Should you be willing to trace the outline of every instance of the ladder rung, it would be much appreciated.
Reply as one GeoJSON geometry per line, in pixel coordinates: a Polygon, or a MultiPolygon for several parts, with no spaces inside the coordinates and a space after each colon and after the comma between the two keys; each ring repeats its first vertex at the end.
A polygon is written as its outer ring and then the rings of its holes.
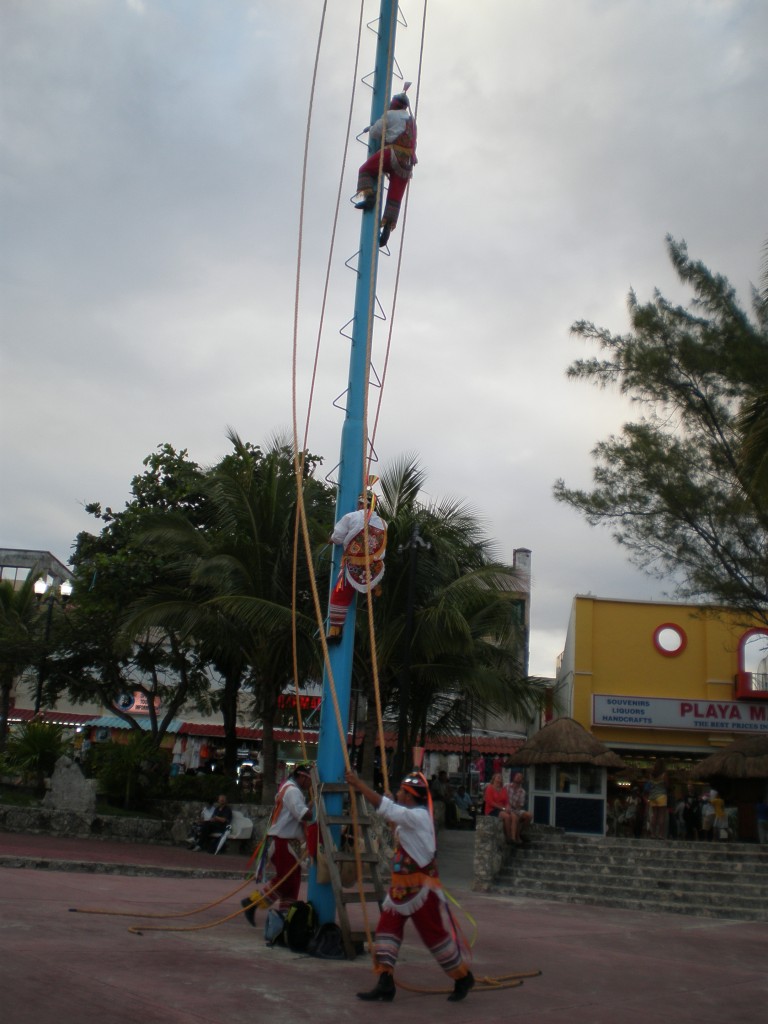
{"type": "MultiPolygon", "coordinates": [[[[355,852],[334,851],[331,856],[336,863],[355,863],[357,858],[355,852]]],[[[359,858],[362,863],[378,863],[379,859],[378,854],[374,853],[366,853],[360,850],[359,858]]]]}
{"type": "MultiPolygon", "coordinates": [[[[360,895],[356,888],[341,893],[341,901],[345,904],[361,903],[360,895]]],[[[363,889],[363,896],[366,903],[378,903],[379,899],[375,890],[369,890],[363,889]]]]}
{"type": "MultiPolygon", "coordinates": [[[[327,815],[325,819],[327,824],[332,825],[345,825],[352,826],[356,821],[349,815],[327,815]]],[[[364,826],[368,826],[372,824],[373,820],[370,816],[359,816],[356,820],[359,825],[364,826]]]]}

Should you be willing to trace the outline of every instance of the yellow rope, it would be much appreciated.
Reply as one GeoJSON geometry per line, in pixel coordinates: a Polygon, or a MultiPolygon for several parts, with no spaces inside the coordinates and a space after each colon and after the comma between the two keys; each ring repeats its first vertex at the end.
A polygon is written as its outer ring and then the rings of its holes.
{"type": "MultiPolygon", "coordinates": [[[[247,906],[239,908],[231,914],[207,923],[184,927],[162,926],[131,926],[127,930],[134,934],[141,934],[145,931],[163,931],[186,932],[205,930],[221,925],[235,918],[255,906],[259,905],[258,901],[253,901],[247,906]]],[[[268,894],[274,892],[300,865],[302,861],[298,860],[277,882],[271,881],[266,884],[264,898],[269,898],[268,894]]],[[[188,916],[201,911],[194,911],[187,915],[177,915],[173,914],[165,915],[133,914],[133,915],[120,912],[114,916],[154,917],[165,917],[170,918],[188,916]]],[[[216,905],[237,892],[252,881],[248,879],[226,897],[200,909],[203,910],[216,905]]]]}
{"type": "MultiPolygon", "coordinates": [[[[541,970],[536,971],[503,975],[496,977],[485,976],[481,977],[476,976],[472,990],[473,995],[477,993],[496,991],[522,986],[524,980],[542,975],[541,970]]],[[[396,986],[402,990],[422,994],[449,994],[453,989],[439,987],[427,988],[403,982],[398,978],[395,982],[396,986]]]]}

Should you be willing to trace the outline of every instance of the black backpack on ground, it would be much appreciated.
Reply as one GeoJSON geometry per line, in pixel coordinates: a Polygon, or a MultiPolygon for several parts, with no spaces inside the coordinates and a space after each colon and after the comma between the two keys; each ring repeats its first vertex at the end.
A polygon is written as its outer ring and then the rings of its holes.
{"type": "Polygon", "coordinates": [[[336,923],[328,922],[321,925],[308,944],[306,951],[309,955],[324,959],[347,959],[343,943],[341,928],[336,923]]]}
{"type": "Polygon", "coordinates": [[[285,943],[293,952],[305,952],[310,941],[313,937],[317,929],[317,916],[311,903],[299,900],[292,903],[285,914],[285,925],[283,933],[285,943]]]}

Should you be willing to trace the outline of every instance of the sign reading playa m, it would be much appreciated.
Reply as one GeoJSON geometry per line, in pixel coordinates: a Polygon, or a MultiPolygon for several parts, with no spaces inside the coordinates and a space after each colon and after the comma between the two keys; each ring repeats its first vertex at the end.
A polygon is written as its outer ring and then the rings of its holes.
{"type": "Polygon", "coordinates": [[[756,703],[625,696],[617,695],[593,694],[592,725],[657,729],[759,733],[768,734],[768,705],[756,703]]]}

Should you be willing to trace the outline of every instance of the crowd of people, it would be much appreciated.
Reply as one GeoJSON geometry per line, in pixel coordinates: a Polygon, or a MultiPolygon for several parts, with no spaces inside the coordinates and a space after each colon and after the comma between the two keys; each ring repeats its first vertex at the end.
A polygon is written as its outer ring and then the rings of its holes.
{"type": "Polygon", "coordinates": [[[609,819],[609,831],[615,836],[661,839],[669,838],[692,841],[725,841],[731,838],[731,828],[723,797],[714,789],[701,789],[691,782],[683,787],[671,784],[666,770],[660,765],[644,780],[631,786],[626,796],[617,795],[612,804],[609,819]]]}
{"type": "Polygon", "coordinates": [[[526,807],[527,795],[523,785],[523,773],[512,771],[509,782],[505,784],[502,769],[493,773],[489,782],[482,787],[479,798],[476,802],[463,784],[453,787],[445,770],[441,770],[430,779],[430,791],[434,803],[441,803],[444,808],[445,828],[475,827],[477,814],[500,818],[506,841],[513,845],[519,845],[526,841],[526,828],[533,818],[526,807]]]}

